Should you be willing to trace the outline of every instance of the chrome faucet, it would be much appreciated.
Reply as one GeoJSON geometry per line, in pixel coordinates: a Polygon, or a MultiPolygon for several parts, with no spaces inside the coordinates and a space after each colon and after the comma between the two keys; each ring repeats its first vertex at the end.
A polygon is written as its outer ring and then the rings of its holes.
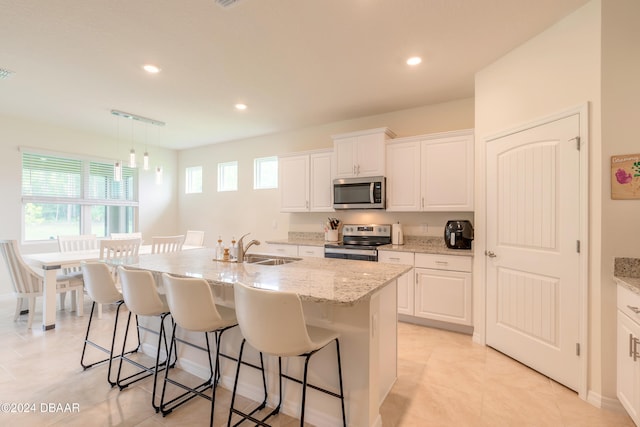
{"type": "Polygon", "coordinates": [[[260,241],[256,240],[252,240],[247,243],[246,248],[243,243],[243,238],[250,234],[251,233],[246,233],[245,235],[241,236],[237,243],[238,250],[237,253],[237,261],[240,262],[244,262],[245,260],[245,255],[247,250],[253,245],[260,245],[260,241]]]}

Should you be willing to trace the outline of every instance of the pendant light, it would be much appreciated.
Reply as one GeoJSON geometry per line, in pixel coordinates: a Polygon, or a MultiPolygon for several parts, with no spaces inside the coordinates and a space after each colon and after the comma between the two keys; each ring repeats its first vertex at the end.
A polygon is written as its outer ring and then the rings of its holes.
{"type": "MultiPolygon", "coordinates": [[[[110,113],[116,116],[142,122],[146,124],[154,125],[160,127],[165,125],[164,122],[149,118],[113,109],[110,113]]],[[[129,154],[129,166],[133,168],[137,167],[136,160],[136,155],[134,147],[133,134],[133,122],[132,120],[131,129],[131,148],[129,154]]],[[[146,133],[145,135],[145,149],[143,157],[143,168],[145,171],[150,169],[150,158],[147,149],[147,144],[146,133]]],[[[116,163],[119,163],[119,167],[122,167],[121,161],[116,163]]],[[[115,175],[115,164],[114,166],[114,177],[115,175]]],[[[161,167],[160,169],[160,174],[162,174],[161,167]]],[[[118,135],[119,133],[119,127],[118,129],[118,135]]]]}
{"type": "Polygon", "coordinates": [[[148,134],[148,126],[149,125],[145,124],[145,150],[143,156],[143,170],[148,171],[149,169],[149,155],[147,150],[148,134]]]}
{"type": "MultiPolygon", "coordinates": [[[[122,178],[122,167],[120,161],[116,160],[114,163],[113,174],[113,178],[115,182],[120,182],[122,178]]],[[[118,148],[118,142],[120,138],[120,122],[118,118],[116,118],[117,126],[116,152],[116,157],[118,154],[117,155],[118,148]]]]}
{"type": "Polygon", "coordinates": [[[163,171],[161,166],[157,166],[156,168],[155,177],[155,181],[156,185],[161,185],[163,182],[163,171]]]}
{"type": "Polygon", "coordinates": [[[136,155],[134,147],[134,132],[133,125],[134,127],[133,118],[131,121],[131,148],[129,154],[129,167],[134,169],[137,165],[136,164],[136,155]]]}

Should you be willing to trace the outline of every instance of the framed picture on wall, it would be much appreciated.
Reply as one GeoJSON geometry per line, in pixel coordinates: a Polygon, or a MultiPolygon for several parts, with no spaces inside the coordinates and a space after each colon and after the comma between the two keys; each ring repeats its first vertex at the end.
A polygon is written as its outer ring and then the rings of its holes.
{"type": "Polygon", "coordinates": [[[640,154],[631,154],[627,155],[617,155],[611,157],[611,198],[615,200],[619,200],[640,199],[640,154]]]}

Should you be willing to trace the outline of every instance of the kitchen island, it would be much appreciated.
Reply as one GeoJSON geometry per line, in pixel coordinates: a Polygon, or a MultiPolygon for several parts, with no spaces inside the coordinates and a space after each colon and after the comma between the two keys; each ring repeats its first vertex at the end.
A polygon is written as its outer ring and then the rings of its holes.
{"type": "MultiPolygon", "coordinates": [[[[301,296],[306,319],[311,324],[338,330],[340,334],[347,423],[351,426],[382,426],[379,407],[396,379],[397,357],[397,320],[396,279],[409,270],[409,266],[322,258],[300,258],[284,265],[267,265],[214,261],[214,252],[209,248],[175,253],[146,255],[125,263],[130,266],[154,272],[158,285],[162,289],[161,272],[206,279],[212,286],[219,304],[233,306],[233,283],[241,282],[258,288],[294,292],[301,296]]],[[[340,407],[335,398],[311,391],[308,396],[305,420],[316,426],[340,426],[340,407]]],[[[309,382],[338,391],[335,355],[332,351],[322,351],[312,358],[309,369],[309,382]]],[[[178,367],[206,379],[208,369],[205,356],[186,346],[180,346],[178,367]]],[[[298,418],[301,398],[300,385],[285,381],[282,412],[298,418]]],[[[242,395],[256,401],[262,401],[261,381],[258,373],[247,369],[238,390],[242,395]]],[[[277,403],[277,359],[266,358],[270,398],[268,404],[274,407],[277,403]]],[[[232,356],[237,356],[242,337],[237,327],[225,334],[221,351],[232,356]]],[[[221,363],[221,385],[228,389],[232,389],[235,363],[224,359],[221,363]]],[[[290,358],[283,362],[283,369],[293,376],[302,376],[302,358],[290,358]]],[[[145,343],[144,351],[155,355],[154,340],[150,337],[145,343]]],[[[200,342],[201,336],[190,334],[184,338],[200,342]]],[[[251,355],[257,362],[257,353],[251,355]]]]}

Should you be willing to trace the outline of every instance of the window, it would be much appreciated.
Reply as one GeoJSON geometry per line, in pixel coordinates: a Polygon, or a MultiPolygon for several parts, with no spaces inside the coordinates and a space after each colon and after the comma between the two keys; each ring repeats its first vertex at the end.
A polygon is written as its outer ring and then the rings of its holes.
{"type": "Polygon", "coordinates": [[[113,179],[113,164],[86,159],[30,152],[22,152],[22,179],[23,233],[25,241],[54,239],[59,235],[95,234],[99,237],[106,237],[112,232],[133,232],[138,205],[137,198],[137,170],[124,166],[122,174],[122,180],[117,182],[113,179]]]}
{"type": "Polygon", "coordinates": [[[276,156],[259,158],[254,159],[254,189],[271,189],[278,188],[278,160],[276,156]]]}
{"type": "Polygon", "coordinates": [[[202,193],[202,166],[196,166],[192,167],[187,167],[185,175],[185,194],[202,193]]]}
{"type": "Polygon", "coordinates": [[[237,161],[231,161],[233,162],[218,163],[218,192],[227,191],[237,191],[238,187],[238,168],[237,161]]]}

